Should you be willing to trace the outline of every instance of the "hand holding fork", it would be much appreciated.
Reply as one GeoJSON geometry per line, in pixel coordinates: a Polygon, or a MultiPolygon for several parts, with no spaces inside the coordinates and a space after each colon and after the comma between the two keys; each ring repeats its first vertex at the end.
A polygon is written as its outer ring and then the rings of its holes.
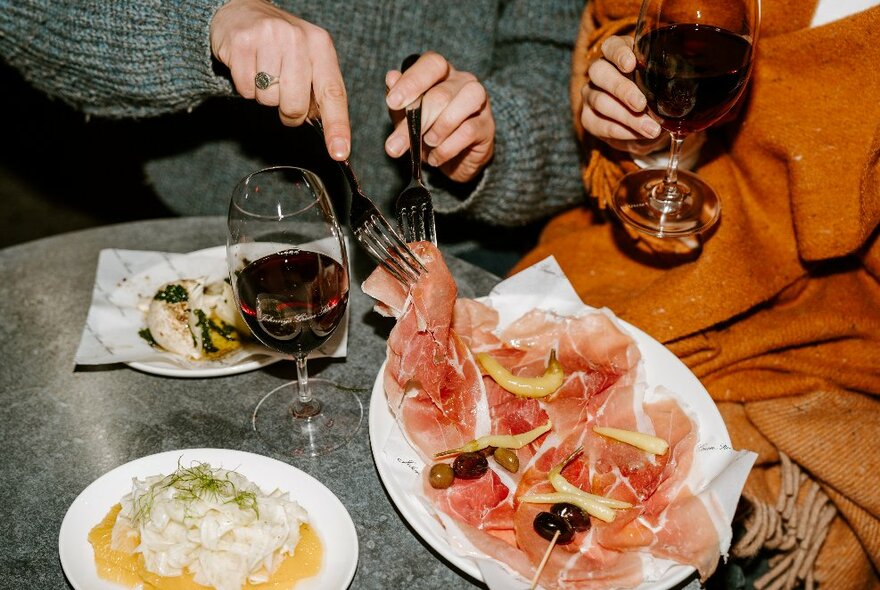
{"type": "MultiPolygon", "coordinates": [[[[347,158],[338,162],[351,191],[351,199],[349,215],[349,226],[358,241],[377,263],[383,266],[387,271],[404,285],[412,285],[422,272],[427,272],[423,264],[409,247],[398,235],[379,210],[363,191],[347,158]]],[[[316,110],[309,114],[309,121],[322,136],[324,132],[320,116],[316,110]]]]}
{"type": "MultiPolygon", "coordinates": [[[[437,244],[432,196],[421,180],[421,96],[405,108],[409,137],[412,172],[410,184],[399,194],[396,203],[396,212],[398,223],[406,242],[429,241],[437,244]]],[[[420,56],[413,53],[403,61],[401,72],[405,72],[420,56]]]]}

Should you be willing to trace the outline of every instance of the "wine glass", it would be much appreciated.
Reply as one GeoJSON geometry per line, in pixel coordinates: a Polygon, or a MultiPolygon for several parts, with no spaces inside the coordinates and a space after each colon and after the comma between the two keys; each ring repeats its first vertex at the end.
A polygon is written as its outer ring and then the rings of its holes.
{"type": "Polygon", "coordinates": [[[678,169],[681,145],[688,134],[704,130],[724,117],[742,95],[750,75],[760,18],[760,0],[643,0],[634,38],[636,65],[634,80],[647,99],[649,113],[672,137],[667,169],[644,169],[631,172],[623,177],[612,200],[612,209],[622,221],[639,232],[658,237],[685,237],[703,232],[712,226],[720,216],[721,206],[716,192],[695,174],[678,169]]]}
{"type": "Polygon", "coordinates": [[[273,389],[261,399],[253,413],[253,427],[260,438],[276,451],[291,456],[318,456],[343,446],[353,438],[362,421],[363,409],[359,398],[352,390],[339,387],[328,380],[308,378],[307,355],[330,339],[345,314],[349,292],[348,262],[344,238],[323,184],[313,172],[301,168],[278,166],[257,171],[244,178],[233,190],[227,221],[227,262],[236,303],[255,337],[268,347],[296,359],[297,380],[273,389]]]}

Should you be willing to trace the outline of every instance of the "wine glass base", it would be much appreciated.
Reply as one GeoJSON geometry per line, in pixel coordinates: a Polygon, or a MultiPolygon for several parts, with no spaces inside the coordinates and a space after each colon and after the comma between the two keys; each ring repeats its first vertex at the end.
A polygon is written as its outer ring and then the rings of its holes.
{"type": "Polygon", "coordinates": [[[296,417],[294,406],[298,398],[297,382],[290,382],[276,388],[265,395],[254,409],[252,421],[254,430],[262,442],[276,452],[291,457],[314,457],[326,454],[347,444],[356,436],[363,419],[363,406],[356,392],[339,386],[325,379],[309,378],[313,399],[320,403],[320,410],[317,414],[306,417],[296,417]]]}
{"type": "Polygon", "coordinates": [[[666,170],[656,169],[645,169],[629,173],[622,178],[612,201],[612,211],[628,226],[642,233],[660,238],[689,236],[707,231],[718,219],[721,211],[721,204],[713,189],[695,174],[682,170],[678,170],[678,182],[685,190],[686,194],[681,202],[673,205],[652,195],[656,186],[662,184],[666,170]]]}

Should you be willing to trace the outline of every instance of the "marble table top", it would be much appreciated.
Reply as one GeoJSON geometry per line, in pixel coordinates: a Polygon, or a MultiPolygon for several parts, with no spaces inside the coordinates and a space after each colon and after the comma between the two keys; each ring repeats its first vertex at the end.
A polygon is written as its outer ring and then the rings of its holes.
{"type": "MultiPolygon", "coordinates": [[[[271,452],[252,431],[250,417],[260,394],[296,377],[294,363],[281,362],[246,374],[200,379],[176,379],[138,372],[124,365],[76,367],[74,361],[90,302],[99,251],[105,248],[186,252],[226,243],[223,217],[166,219],[107,226],[26,243],[0,251],[0,330],[2,346],[0,410],[2,414],[0,471],[7,490],[0,533],[0,586],[49,589],[69,587],[60,564],[58,549],[59,529],[68,507],[82,490],[105,472],[135,459],[167,450],[194,448],[230,448],[282,459],[318,479],[340,498],[354,521],[359,540],[360,559],[351,588],[459,588],[483,586],[441,558],[412,531],[385,492],[372,459],[366,416],[353,443],[317,459],[284,457],[271,452]]],[[[358,387],[366,414],[371,388],[385,355],[385,340],[392,323],[372,311],[373,302],[358,287],[373,267],[368,259],[352,246],[349,353],[345,360],[309,362],[311,374],[358,387]]],[[[449,262],[465,297],[482,296],[499,280],[494,275],[452,257],[449,262]]]]}
{"type": "MultiPolygon", "coordinates": [[[[371,453],[366,415],[353,443],[317,459],[284,457],[265,446],[251,429],[251,414],[261,394],[297,377],[293,363],[281,362],[245,374],[189,380],[142,373],[125,365],[75,366],[74,359],[89,308],[99,253],[104,248],[188,252],[226,243],[224,217],[162,219],[106,226],[25,243],[0,251],[0,360],[0,445],[0,472],[5,490],[0,527],[0,588],[69,588],[59,558],[59,530],[68,507],[91,482],[112,469],[135,459],[170,450],[198,448],[236,449],[280,459],[317,478],[341,500],[354,521],[359,543],[359,563],[351,588],[387,589],[406,588],[433,589],[485,588],[484,584],[462,572],[423,541],[397,509],[380,481],[371,453]]],[[[310,374],[357,387],[366,414],[371,389],[385,355],[385,341],[393,322],[372,311],[373,302],[359,287],[374,265],[355,245],[350,248],[352,290],[350,296],[349,353],[346,359],[309,361],[310,374]]],[[[485,296],[500,278],[463,260],[446,256],[463,297],[485,296]]],[[[679,587],[695,590],[701,585],[692,578],[679,587]]]]}

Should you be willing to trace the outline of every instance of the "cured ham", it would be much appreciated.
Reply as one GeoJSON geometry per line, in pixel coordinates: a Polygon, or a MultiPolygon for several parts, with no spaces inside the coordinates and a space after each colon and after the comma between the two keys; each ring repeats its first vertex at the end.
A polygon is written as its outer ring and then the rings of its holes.
{"type": "Polygon", "coordinates": [[[513,506],[513,494],[494,471],[489,471],[484,477],[471,480],[461,480],[458,485],[440,490],[432,488],[426,481],[424,487],[426,495],[434,506],[446,514],[477,529],[488,532],[495,532],[497,536],[505,537],[507,532],[512,532],[513,506]]]}
{"type": "Polygon", "coordinates": [[[639,347],[605,312],[587,312],[567,317],[536,308],[500,329],[498,311],[483,302],[456,298],[456,286],[438,251],[432,244],[418,243],[412,246],[429,270],[407,291],[380,267],[364,284],[364,291],[377,299],[377,310],[398,319],[389,336],[384,383],[389,406],[405,435],[426,463],[422,492],[450,533],[530,580],[546,551],[549,542],[534,529],[535,516],[551,507],[532,498],[555,492],[554,473],[579,492],[617,501],[608,521],[592,516],[588,530],[576,533],[571,543],[555,546],[540,575],[543,588],[585,589],[638,586],[644,579],[645,558],[667,560],[694,566],[704,579],[712,572],[719,556],[719,537],[709,507],[686,486],[698,434],[696,422],[671,397],[646,403],[639,347]],[[437,452],[459,447],[484,435],[518,435],[544,424],[552,424],[551,430],[515,450],[521,467],[513,474],[492,463],[487,473],[476,479],[456,478],[448,488],[434,489],[426,476],[437,452]],[[482,372],[474,356],[485,352],[516,377],[535,377],[544,374],[551,349],[565,371],[562,386],[545,397],[519,397],[482,372]],[[669,451],[659,456],[592,431],[598,425],[650,434],[667,441],[669,451]]]}
{"type": "Polygon", "coordinates": [[[380,312],[392,314],[397,321],[389,336],[384,384],[390,408],[413,445],[427,462],[437,449],[454,448],[488,432],[489,422],[486,395],[479,369],[469,349],[451,328],[457,289],[439,251],[432,244],[423,242],[412,246],[427,270],[416,284],[407,291],[384,269],[379,268],[364,282],[363,289],[367,294],[380,299],[380,312]]]}

